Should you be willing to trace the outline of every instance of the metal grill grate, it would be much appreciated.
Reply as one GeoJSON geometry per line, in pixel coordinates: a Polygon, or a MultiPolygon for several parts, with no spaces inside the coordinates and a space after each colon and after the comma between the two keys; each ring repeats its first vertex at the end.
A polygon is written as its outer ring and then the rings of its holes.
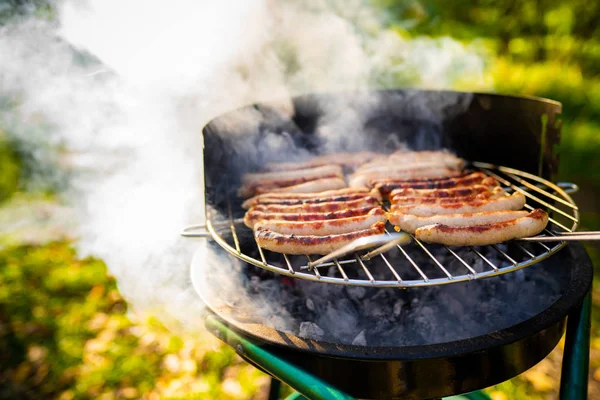
{"type": "MultiPolygon", "coordinates": [[[[549,257],[566,245],[565,241],[554,242],[552,247],[540,242],[513,241],[498,245],[475,247],[453,247],[425,244],[411,235],[412,243],[405,245],[397,244],[384,252],[358,251],[314,265],[316,260],[308,256],[294,256],[276,253],[261,249],[255,241],[253,246],[246,246],[248,241],[241,240],[240,235],[253,238],[252,231],[245,226],[242,220],[233,218],[229,206],[229,220],[225,223],[218,221],[216,215],[208,215],[206,226],[212,237],[220,246],[239,259],[272,272],[296,278],[342,285],[402,288],[446,284],[490,277],[516,271],[534,264],[549,257]]],[[[472,166],[497,179],[507,192],[519,191],[527,197],[526,208],[530,210],[539,207],[546,208],[550,215],[548,227],[544,233],[551,236],[572,232],[577,228],[579,220],[578,208],[567,192],[577,191],[576,184],[555,184],[537,176],[510,168],[475,162],[472,166]]],[[[394,229],[388,223],[387,236],[394,229]]]]}

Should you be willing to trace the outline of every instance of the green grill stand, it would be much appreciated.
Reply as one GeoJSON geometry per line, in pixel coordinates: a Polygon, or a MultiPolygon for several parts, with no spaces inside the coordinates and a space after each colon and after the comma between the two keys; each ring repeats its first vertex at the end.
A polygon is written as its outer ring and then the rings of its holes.
{"type": "MultiPolygon", "coordinates": [[[[208,316],[205,323],[209,331],[213,332],[222,340],[230,345],[242,356],[256,366],[272,376],[269,400],[279,399],[280,383],[284,382],[296,391],[284,400],[295,400],[306,399],[317,400],[354,399],[353,397],[333,387],[317,377],[274,355],[241,336],[221,322],[215,316],[208,316]]],[[[587,384],[589,365],[589,353],[591,310],[591,292],[579,307],[573,310],[568,319],[561,379],[560,400],[587,400],[587,384]]],[[[474,392],[445,398],[445,400],[490,400],[489,396],[482,392],[474,392]]]]}

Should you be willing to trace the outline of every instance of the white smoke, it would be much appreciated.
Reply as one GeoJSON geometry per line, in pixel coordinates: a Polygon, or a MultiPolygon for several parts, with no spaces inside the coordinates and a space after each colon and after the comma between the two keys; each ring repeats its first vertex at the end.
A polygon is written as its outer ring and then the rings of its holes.
{"type": "MultiPolygon", "coordinates": [[[[188,266],[197,244],[177,237],[181,227],[204,219],[201,127],[211,118],[224,111],[252,102],[279,99],[310,91],[353,90],[393,86],[410,78],[415,85],[433,88],[448,88],[467,75],[476,87],[484,82],[484,63],[472,48],[447,38],[406,40],[384,26],[382,16],[365,1],[271,1],[265,0],[209,1],[175,0],[167,3],[138,0],[67,0],[60,5],[57,25],[33,19],[4,27],[0,32],[0,90],[20,100],[9,112],[13,134],[37,147],[44,143],[64,149],[63,161],[76,172],[68,196],[79,217],[81,251],[102,257],[118,281],[123,294],[137,310],[156,313],[189,324],[198,320],[199,302],[189,283],[188,266]],[[28,131],[42,122],[49,128],[33,139],[28,131]],[[95,56],[99,62],[82,61],[73,49],[95,56]]],[[[333,126],[322,134],[340,135],[333,126]]],[[[360,116],[347,115],[345,121],[360,120],[360,116]]]]}

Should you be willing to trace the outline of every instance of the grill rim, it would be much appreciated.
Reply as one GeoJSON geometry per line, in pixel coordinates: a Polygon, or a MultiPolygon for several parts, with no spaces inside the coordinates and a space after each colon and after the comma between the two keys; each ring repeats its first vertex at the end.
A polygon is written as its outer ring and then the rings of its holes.
{"type": "MultiPolygon", "coordinates": [[[[303,349],[291,341],[287,343],[283,339],[294,336],[257,324],[255,331],[234,321],[227,321],[221,311],[210,301],[205,301],[208,313],[212,313],[236,331],[281,356],[330,382],[335,386],[358,398],[387,398],[391,396],[405,398],[435,398],[472,391],[504,381],[526,370],[540,361],[555,347],[564,332],[566,317],[579,304],[590,289],[593,275],[591,261],[580,244],[572,242],[550,259],[559,259],[557,268],[569,268],[571,272],[563,293],[554,303],[533,317],[507,328],[471,338],[446,343],[399,347],[365,347],[339,344],[298,338],[304,345],[303,349]],[[440,369],[453,373],[435,376],[440,369]],[[345,376],[341,383],[335,380],[338,375],[345,376]],[[355,375],[357,379],[345,379],[355,375]]],[[[536,116],[543,113],[549,116],[548,139],[543,151],[543,170],[535,174],[553,182],[559,159],[550,148],[559,141],[560,125],[556,119],[562,110],[562,104],[553,100],[535,97],[470,92],[400,89],[400,91],[451,94],[469,93],[475,95],[475,100],[482,109],[491,104],[505,110],[517,108],[519,112],[536,116]]],[[[328,94],[309,94],[293,98],[295,109],[302,102],[328,94]]],[[[203,128],[204,134],[216,134],[215,118],[203,128]]],[[[490,159],[489,162],[514,167],[523,171],[535,173],[532,169],[490,159]]],[[[532,121],[525,117],[519,124],[532,121]]],[[[377,92],[393,92],[398,89],[391,89],[377,92]]],[[[249,105],[258,110],[260,105],[249,105]]],[[[417,287],[406,290],[422,290],[417,287]]]]}
{"type": "MultiPolygon", "coordinates": [[[[291,349],[312,354],[343,359],[357,359],[375,361],[416,360],[455,357],[467,354],[487,351],[521,341],[547,330],[558,324],[563,324],[569,312],[580,304],[591,288],[593,276],[593,269],[590,259],[582,245],[578,243],[570,243],[561,251],[552,258],[566,258],[571,269],[570,279],[565,290],[557,300],[544,310],[530,318],[509,327],[482,335],[450,342],[413,346],[357,346],[303,338],[259,324],[248,324],[242,323],[229,316],[225,316],[213,299],[208,298],[202,287],[202,280],[197,271],[199,265],[198,252],[194,256],[190,270],[191,281],[196,292],[209,309],[228,325],[254,339],[284,349],[291,349]]],[[[563,333],[560,334],[551,348],[554,348],[563,333]]],[[[405,290],[419,290],[419,288],[411,288],[405,290]]],[[[468,285],[473,282],[463,282],[468,285]]]]}

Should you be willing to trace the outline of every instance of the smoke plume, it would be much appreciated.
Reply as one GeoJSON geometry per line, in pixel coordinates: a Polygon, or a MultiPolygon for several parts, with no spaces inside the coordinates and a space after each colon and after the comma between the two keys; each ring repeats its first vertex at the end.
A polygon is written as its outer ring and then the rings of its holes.
{"type": "MultiPolygon", "coordinates": [[[[51,22],[30,17],[0,28],[0,89],[16,102],[2,112],[2,120],[16,140],[30,147],[40,163],[53,158],[60,159],[53,168],[69,170],[69,187],[62,198],[76,211],[78,225],[77,244],[83,253],[101,256],[116,277],[123,294],[138,312],[151,312],[190,327],[199,321],[200,303],[191,286],[187,267],[198,244],[178,237],[181,227],[204,220],[201,128],[208,120],[227,110],[258,101],[285,100],[291,96],[314,91],[361,90],[410,84],[430,88],[449,88],[469,76],[473,87],[485,85],[483,62],[473,47],[445,38],[404,38],[385,26],[385,16],[364,1],[272,1],[266,0],[209,1],[175,0],[168,3],[137,0],[70,0],[59,3],[56,21],[51,22]]],[[[334,139],[362,117],[341,113],[344,105],[332,105],[331,115],[341,116],[319,132],[334,139]]]]}

